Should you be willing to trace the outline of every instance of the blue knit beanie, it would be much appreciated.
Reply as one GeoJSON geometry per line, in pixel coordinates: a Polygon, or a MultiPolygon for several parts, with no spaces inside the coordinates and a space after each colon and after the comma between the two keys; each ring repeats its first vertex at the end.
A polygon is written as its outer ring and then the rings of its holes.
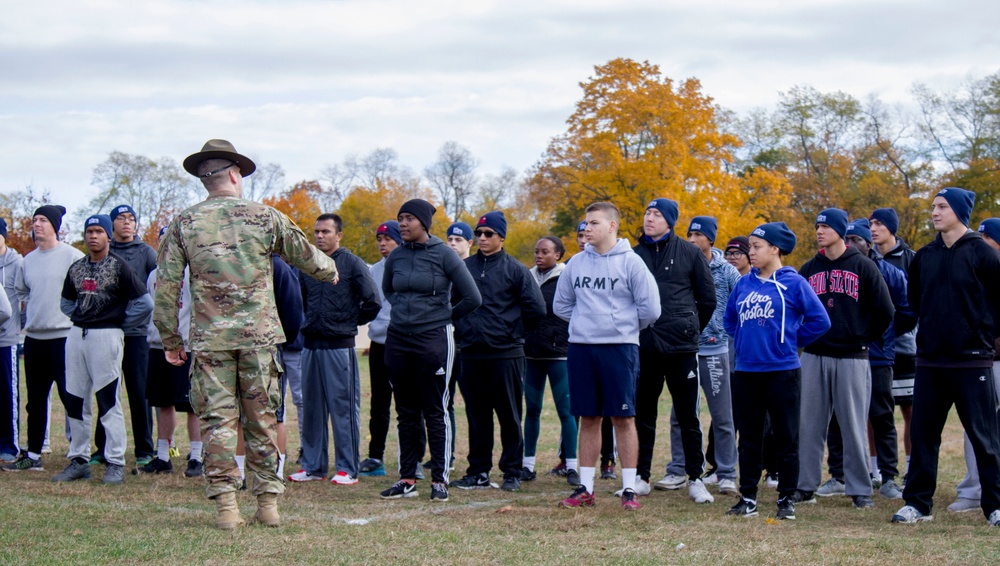
{"type": "Polygon", "coordinates": [[[702,216],[699,216],[692,218],[688,230],[688,236],[691,232],[698,231],[705,235],[708,240],[713,243],[715,242],[718,228],[717,221],[714,217],[702,216]]]}
{"type": "Polygon", "coordinates": [[[111,218],[107,215],[101,214],[96,214],[87,218],[84,225],[84,236],[86,233],[87,228],[97,225],[106,231],[107,236],[111,239],[113,231],[111,218]]]}
{"type": "Polygon", "coordinates": [[[399,225],[397,221],[390,220],[379,225],[376,232],[378,234],[385,234],[395,241],[397,245],[402,244],[402,240],[399,229],[399,225]]]}
{"type": "Polygon", "coordinates": [[[794,250],[797,240],[795,235],[787,225],[783,222],[772,222],[763,224],[754,229],[751,235],[762,239],[777,247],[785,254],[791,254],[794,250]]]}
{"type": "Polygon", "coordinates": [[[897,232],[899,227],[899,220],[897,212],[892,208],[880,208],[874,210],[870,215],[869,220],[876,220],[883,224],[894,236],[897,232]]]}
{"type": "Polygon", "coordinates": [[[587,223],[585,219],[578,224],[577,231],[577,233],[583,232],[586,229],[587,225],[587,223]]]}
{"type": "Polygon", "coordinates": [[[8,237],[7,236],[7,225],[6,221],[2,218],[0,218],[0,235],[4,238],[8,237]]]}
{"type": "Polygon", "coordinates": [[[507,222],[504,213],[501,211],[492,211],[481,216],[477,224],[477,227],[487,227],[497,232],[501,238],[506,238],[507,222]]]}
{"type": "Polygon", "coordinates": [[[839,234],[842,239],[846,237],[848,223],[848,216],[845,210],[830,208],[820,212],[816,220],[816,225],[825,224],[839,234]]]}
{"type": "Polygon", "coordinates": [[[113,208],[109,215],[112,222],[114,221],[119,214],[128,213],[132,215],[134,220],[138,223],[139,218],[137,214],[134,209],[130,205],[126,204],[122,204],[113,208]]]}
{"type": "Polygon", "coordinates": [[[673,230],[679,215],[679,207],[677,202],[666,198],[657,198],[650,202],[647,206],[646,210],[653,208],[657,209],[667,222],[670,229],[673,230]]]}
{"type": "Polygon", "coordinates": [[[993,240],[1000,243],[1000,218],[990,218],[982,221],[978,229],[979,232],[988,236],[993,240]]]}
{"type": "Polygon", "coordinates": [[[847,235],[855,235],[860,237],[865,240],[868,244],[872,244],[872,235],[869,222],[867,219],[856,219],[849,224],[847,230],[847,235]]]}
{"type": "Polygon", "coordinates": [[[448,228],[446,233],[446,237],[455,236],[459,236],[470,241],[473,239],[473,230],[467,223],[459,221],[451,224],[448,228]]]}
{"type": "Polygon", "coordinates": [[[938,192],[935,196],[939,196],[944,198],[955,213],[961,223],[968,227],[976,196],[974,192],[955,187],[947,187],[938,192]]]}

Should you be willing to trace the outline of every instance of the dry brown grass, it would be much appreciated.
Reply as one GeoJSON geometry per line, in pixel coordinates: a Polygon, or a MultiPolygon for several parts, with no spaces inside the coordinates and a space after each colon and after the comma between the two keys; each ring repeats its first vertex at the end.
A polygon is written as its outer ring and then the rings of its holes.
{"type": "MultiPolygon", "coordinates": [[[[830,498],[813,505],[799,505],[794,522],[768,521],[774,510],[772,490],[761,491],[761,516],[755,519],[726,518],[723,513],[734,500],[717,496],[714,505],[695,506],[683,492],[653,492],[637,513],[624,513],[611,493],[620,483],[598,480],[598,507],[584,510],[557,509],[555,504],[570,491],[562,478],[540,476],[515,495],[497,490],[465,492],[453,489],[449,503],[431,505],[426,481],[418,498],[386,503],[376,495],[395,478],[365,478],[354,487],[337,487],[324,482],[290,484],[280,503],[284,522],[280,529],[249,527],[230,534],[213,529],[214,508],[204,496],[204,482],[184,478],[177,458],[173,476],[127,476],[125,486],[105,487],[94,481],[54,485],[49,478],[66,464],[61,410],[53,406],[53,454],[44,457],[45,473],[0,474],[0,563],[184,563],[188,564],[273,563],[581,563],[642,564],[646,563],[843,564],[1000,564],[1000,542],[979,513],[951,515],[943,510],[954,498],[954,486],[965,472],[961,454],[961,430],[954,415],[946,429],[935,521],[914,527],[889,524],[888,519],[901,503],[877,498],[875,511],[854,511],[848,498],[830,498]]],[[[550,402],[543,417],[538,469],[554,465],[559,422],[550,402]]],[[[459,439],[456,478],[464,471],[466,427],[459,398],[459,439]]],[[[666,417],[661,417],[655,468],[661,471],[666,461],[666,417]]],[[[367,367],[362,365],[363,431],[367,435],[367,367]]],[[[253,498],[243,493],[238,497],[245,518],[253,514],[253,498]]],[[[187,449],[183,424],[176,435],[182,453],[187,449]]],[[[297,452],[297,435],[290,434],[290,454],[297,452]]],[[[295,409],[289,411],[289,431],[295,431],[295,409]]],[[[665,394],[660,415],[666,415],[670,406],[665,394]]],[[[394,457],[395,437],[390,435],[389,457],[394,457]]]]}

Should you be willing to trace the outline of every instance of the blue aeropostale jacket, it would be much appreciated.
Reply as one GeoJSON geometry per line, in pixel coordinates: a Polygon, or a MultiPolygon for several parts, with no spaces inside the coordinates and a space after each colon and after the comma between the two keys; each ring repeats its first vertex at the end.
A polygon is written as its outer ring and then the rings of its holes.
{"type": "Polygon", "coordinates": [[[739,280],[727,303],[724,319],[726,331],[734,340],[736,355],[736,371],[763,372],[796,369],[800,367],[798,348],[813,342],[830,328],[831,322],[825,308],[806,280],[790,266],[785,266],[773,273],[770,278],[762,279],[757,268],[739,280]]]}

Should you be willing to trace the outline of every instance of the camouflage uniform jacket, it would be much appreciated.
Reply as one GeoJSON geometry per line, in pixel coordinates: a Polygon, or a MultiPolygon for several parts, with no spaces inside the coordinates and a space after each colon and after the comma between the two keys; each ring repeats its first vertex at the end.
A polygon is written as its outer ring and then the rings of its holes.
{"type": "Polygon", "coordinates": [[[304,273],[322,281],[333,281],[337,276],[337,268],[333,260],[311,245],[302,231],[284,214],[266,205],[230,196],[212,197],[181,212],[171,223],[160,244],[158,255],[158,280],[153,321],[161,335],[164,350],[173,350],[184,346],[178,331],[178,300],[186,266],[190,266],[190,285],[193,308],[189,347],[191,351],[214,351],[264,348],[285,342],[285,338],[275,306],[271,257],[272,252],[279,254],[304,273]]]}

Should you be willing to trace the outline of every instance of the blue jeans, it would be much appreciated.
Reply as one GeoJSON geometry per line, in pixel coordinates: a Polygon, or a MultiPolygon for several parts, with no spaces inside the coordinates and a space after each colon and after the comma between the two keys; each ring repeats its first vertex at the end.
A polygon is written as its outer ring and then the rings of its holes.
{"type": "Polygon", "coordinates": [[[527,359],[526,366],[524,393],[526,408],[524,423],[524,455],[528,457],[535,456],[540,427],[540,421],[546,376],[548,376],[558,416],[561,422],[561,452],[564,458],[576,459],[578,430],[576,421],[570,413],[570,399],[567,364],[567,360],[543,360],[527,359]]]}

